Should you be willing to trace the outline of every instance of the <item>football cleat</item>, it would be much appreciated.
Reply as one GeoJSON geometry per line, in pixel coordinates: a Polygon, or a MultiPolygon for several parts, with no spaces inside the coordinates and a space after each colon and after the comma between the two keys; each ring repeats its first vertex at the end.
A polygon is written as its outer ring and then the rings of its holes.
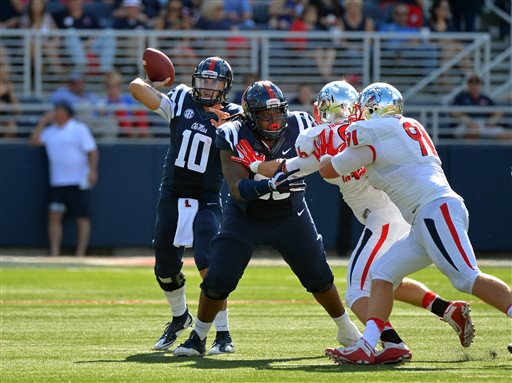
{"type": "Polygon", "coordinates": [[[468,347],[472,344],[475,334],[475,329],[470,316],[470,307],[468,303],[463,301],[452,301],[447,308],[442,319],[451,325],[459,337],[461,345],[464,347],[468,347]]]}
{"type": "Polygon", "coordinates": [[[218,331],[217,334],[211,349],[210,348],[209,354],[214,355],[228,353],[234,353],[235,350],[230,333],[227,331],[218,331]]]}
{"type": "Polygon", "coordinates": [[[352,345],[360,339],[362,338],[362,334],[361,333],[356,326],[352,322],[352,325],[349,331],[343,331],[340,329],[338,329],[337,339],[343,346],[347,347],[352,345]]]}
{"type": "Polygon", "coordinates": [[[179,317],[174,317],[172,321],[167,323],[164,331],[161,337],[153,347],[156,350],[168,350],[176,340],[179,335],[187,328],[192,326],[194,318],[187,310],[186,314],[179,317]]]}
{"type": "Polygon", "coordinates": [[[375,363],[380,364],[396,364],[401,363],[410,362],[412,358],[412,354],[408,347],[403,342],[399,343],[386,342],[382,342],[383,349],[376,353],[375,363]]]}
{"type": "Polygon", "coordinates": [[[173,352],[174,356],[203,356],[206,352],[206,338],[202,341],[196,331],[193,330],[187,340],[179,346],[173,352]]]}
{"type": "Polygon", "coordinates": [[[510,344],[508,344],[507,348],[510,353],[512,353],[512,343],[510,344]]]}
{"type": "Polygon", "coordinates": [[[336,362],[340,364],[358,364],[371,365],[376,363],[376,350],[370,346],[365,339],[361,338],[355,343],[352,346],[344,348],[329,348],[325,350],[325,354],[330,358],[336,362]]]}

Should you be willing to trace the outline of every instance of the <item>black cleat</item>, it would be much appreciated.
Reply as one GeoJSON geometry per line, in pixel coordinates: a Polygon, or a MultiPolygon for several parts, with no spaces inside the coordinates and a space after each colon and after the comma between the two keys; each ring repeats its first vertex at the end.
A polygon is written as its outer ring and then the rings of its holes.
{"type": "Polygon", "coordinates": [[[186,313],[179,317],[174,317],[172,321],[167,323],[164,331],[161,337],[153,347],[156,350],[168,350],[173,344],[176,340],[179,335],[187,328],[192,326],[194,318],[187,309],[186,313]]]}
{"type": "Polygon", "coordinates": [[[217,334],[211,349],[210,348],[209,354],[212,355],[227,353],[234,353],[235,349],[233,343],[230,333],[227,331],[218,331],[217,334]]]}
{"type": "Polygon", "coordinates": [[[174,356],[203,356],[206,352],[206,338],[202,341],[196,331],[193,330],[190,335],[188,340],[187,340],[179,346],[173,352],[174,356]]]}

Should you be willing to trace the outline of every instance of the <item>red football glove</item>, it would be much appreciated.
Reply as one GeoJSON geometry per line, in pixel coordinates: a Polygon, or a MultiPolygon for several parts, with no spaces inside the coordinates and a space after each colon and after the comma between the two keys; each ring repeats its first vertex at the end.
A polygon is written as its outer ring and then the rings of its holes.
{"type": "Polygon", "coordinates": [[[328,134],[330,135],[326,138],[326,130],[323,130],[321,134],[319,134],[318,139],[314,142],[315,149],[312,153],[319,162],[322,155],[328,154],[333,156],[338,153],[338,149],[333,147],[333,140],[334,132],[330,129],[328,134]]]}
{"type": "Polygon", "coordinates": [[[230,159],[235,162],[241,163],[255,173],[255,169],[254,165],[258,165],[265,160],[265,155],[257,155],[253,148],[252,148],[247,140],[243,139],[242,138],[236,146],[237,151],[239,156],[231,156],[230,159]]]}

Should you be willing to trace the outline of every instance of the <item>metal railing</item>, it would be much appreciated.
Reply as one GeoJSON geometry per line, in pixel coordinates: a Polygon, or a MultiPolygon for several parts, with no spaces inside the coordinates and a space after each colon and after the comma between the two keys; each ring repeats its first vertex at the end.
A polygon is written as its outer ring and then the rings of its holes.
{"type": "Polygon", "coordinates": [[[66,83],[69,74],[59,70],[82,70],[87,76],[88,90],[103,93],[103,73],[108,69],[118,69],[127,81],[137,75],[143,75],[142,54],[147,46],[159,48],[170,56],[176,68],[176,82],[189,83],[193,69],[202,57],[216,55],[226,58],[231,64],[235,72],[234,91],[244,89],[243,74],[253,73],[276,82],[287,94],[295,94],[298,84],[311,84],[316,91],[326,82],[349,75],[362,86],[375,81],[388,81],[402,90],[408,101],[439,102],[440,97],[449,93],[462,84],[466,73],[473,70],[484,77],[484,90],[488,93],[492,90],[489,75],[491,68],[491,41],[487,33],[430,33],[426,31],[419,33],[374,33],[354,32],[334,34],[330,32],[290,32],[268,31],[246,32],[201,31],[118,31],[109,29],[99,30],[70,30],[41,33],[30,30],[11,30],[1,29],[0,34],[3,60],[9,69],[18,94],[36,96],[44,99],[58,87],[66,83]]]}
{"type": "MultiPolygon", "coordinates": [[[[85,123],[91,130],[99,142],[123,142],[144,143],[167,142],[171,134],[167,122],[158,115],[139,106],[115,106],[111,105],[92,109],[87,107],[77,108],[75,118],[85,123]]],[[[481,137],[477,142],[501,142],[512,146],[512,109],[506,106],[479,107],[471,106],[406,105],[405,114],[420,121],[427,130],[436,144],[450,142],[454,140],[461,143],[466,142],[476,142],[475,139],[467,140],[456,135],[455,130],[460,123],[453,114],[457,112],[490,114],[497,112],[503,113],[496,125],[504,128],[511,136],[507,139],[500,139],[488,137],[481,137]]],[[[3,110],[4,114],[0,115],[0,141],[4,143],[22,142],[27,140],[43,113],[53,109],[53,105],[49,103],[41,103],[37,104],[22,104],[16,109],[11,106],[6,106],[3,110]],[[15,135],[9,139],[9,133],[14,125],[15,135]]],[[[297,105],[290,105],[290,110],[302,110],[312,113],[312,109],[297,105]]]]}

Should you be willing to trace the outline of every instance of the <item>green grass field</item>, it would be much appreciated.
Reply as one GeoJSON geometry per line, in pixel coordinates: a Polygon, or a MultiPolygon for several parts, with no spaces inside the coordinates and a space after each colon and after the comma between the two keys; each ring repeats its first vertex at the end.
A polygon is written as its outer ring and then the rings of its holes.
{"type": "MultiPolygon", "coordinates": [[[[510,319],[474,298],[456,291],[436,269],[430,268],[413,275],[446,298],[469,300],[472,305],[472,315],[477,331],[475,342],[469,349],[462,349],[452,328],[427,311],[400,303],[395,304],[392,321],[413,352],[413,362],[398,366],[337,366],[323,355],[324,348],[336,345],[334,323],[306,291],[286,266],[249,266],[237,290],[230,297],[230,324],[236,347],[236,354],[198,358],[174,358],[171,353],[154,352],[151,348],[169,317],[169,309],[149,267],[17,266],[1,266],[1,382],[329,382],[512,382],[512,356],[505,348],[512,340],[512,327],[510,319]]],[[[187,294],[192,312],[196,313],[199,290],[199,275],[191,266],[184,269],[188,279],[187,294]]],[[[500,277],[510,284],[512,277],[509,267],[483,267],[484,271],[500,277]]],[[[344,293],[346,267],[336,266],[334,270],[339,291],[344,293]]],[[[177,342],[188,337],[188,330],[177,342]]]]}

